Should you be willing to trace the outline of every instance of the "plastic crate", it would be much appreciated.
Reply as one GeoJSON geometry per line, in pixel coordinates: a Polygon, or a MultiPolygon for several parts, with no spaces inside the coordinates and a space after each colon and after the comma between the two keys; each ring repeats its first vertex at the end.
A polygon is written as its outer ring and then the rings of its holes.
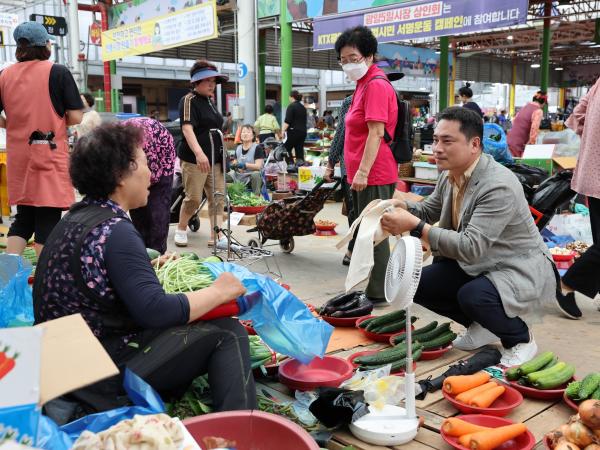
{"type": "Polygon", "coordinates": [[[552,159],[532,159],[514,158],[516,164],[524,164],[543,169],[547,171],[549,175],[552,175],[553,168],[553,164],[554,164],[552,159]]]}

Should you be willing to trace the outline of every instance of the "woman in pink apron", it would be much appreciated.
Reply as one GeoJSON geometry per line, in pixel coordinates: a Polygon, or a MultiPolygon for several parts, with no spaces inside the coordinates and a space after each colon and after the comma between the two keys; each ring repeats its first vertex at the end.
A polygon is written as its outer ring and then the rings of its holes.
{"type": "Polygon", "coordinates": [[[50,36],[41,24],[34,22],[24,22],[15,29],[13,36],[17,44],[16,57],[18,62],[0,72],[0,111],[5,111],[5,126],[7,130],[7,171],[9,204],[17,206],[17,214],[9,230],[7,252],[21,254],[28,240],[35,234],[36,252],[40,252],[49,234],[61,217],[62,211],[68,209],[74,201],[74,192],[69,175],[67,133],[67,126],[81,123],[83,106],[75,81],[66,67],[52,63],[49,59],[51,52],[50,36]]]}

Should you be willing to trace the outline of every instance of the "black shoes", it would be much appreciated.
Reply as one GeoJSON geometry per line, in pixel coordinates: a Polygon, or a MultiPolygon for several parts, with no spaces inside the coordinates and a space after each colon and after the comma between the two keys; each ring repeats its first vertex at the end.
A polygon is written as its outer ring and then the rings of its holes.
{"type": "Polygon", "coordinates": [[[349,266],[352,258],[347,255],[345,255],[343,259],[342,264],[345,266],[349,266]]]}
{"type": "Polygon", "coordinates": [[[567,317],[571,319],[579,319],[582,317],[582,313],[577,304],[575,298],[574,292],[571,292],[565,295],[561,292],[557,290],[556,297],[556,303],[561,313],[567,317]]]}

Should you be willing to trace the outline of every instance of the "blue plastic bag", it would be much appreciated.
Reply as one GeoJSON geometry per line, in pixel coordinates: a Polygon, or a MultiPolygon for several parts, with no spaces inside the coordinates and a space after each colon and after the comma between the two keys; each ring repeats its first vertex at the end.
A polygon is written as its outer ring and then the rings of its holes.
{"type": "Polygon", "coordinates": [[[145,415],[156,414],[165,412],[165,406],[157,392],[142,379],[126,368],[123,386],[134,405],[119,408],[86,416],[63,426],[59,427],[48,417],[42,416],[38,433],[37,446],[45,449],[58,450],[66,450],[70,448],[84,430],[97,433],[107,429],[123,420],[130,419],[137,415],[145,415]]]}
{"type": "Polygon", "coordinates": [[[250,293],[261,293],[251,303],[250,308],[238,317],[243,320],[252,320],[254,329],[267,345],[277,352],[293,357],[302,363],[307,364],[316,357],[323,358],[333,330],[331,325],[314,317],[308,308],[297,297],[270,278],[260,274],[254,273],[244,267],[234,264],[226,263],[204,263],[215,277],[224,272],[230,272],[238,278],[250,293]]]}
{"type": "Polygon", "coordinates": [[[485,153],[489,154],[498,162],[502,164],[512,164],[514,161],[512,155],[509,150],[508,147],[506,135],[502,127],[494,123],[484,123],[483,149],[485,153]]]}
{"type": "Polygon", "coordinates": [[[29,326],[33,324],[33,308],[32,291],[28,283],[28,279],[32,271],[32,266],[30,262],[17,255],[5,254],[0,254],[0,306],[0,328],[19,326],[29,326]]]}

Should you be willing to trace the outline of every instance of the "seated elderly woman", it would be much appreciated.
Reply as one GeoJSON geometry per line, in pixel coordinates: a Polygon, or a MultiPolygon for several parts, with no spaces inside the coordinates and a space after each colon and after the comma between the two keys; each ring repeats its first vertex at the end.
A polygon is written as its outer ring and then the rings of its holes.
{"type": "Polygon", "coordinates": [[[250,186],[253,193],[260,196],[262,185],[262,180],[261,171],[263,167],[265,156],[263,145],[256,142],[256,134],[253,126],[249,124],[242,125],[240,135],[241,143],[236,150],[235,162],[231,166],[233,170],[230,173],[233,180],[238,181],[250,186]]]}
{"type": "MultiPolygon", "coordinates": [[[[143,240],[127,215],[128,210],[145,206],[149,195],[150,173],[144,152],[142,130],[130,125],[103,125],[79,140],[71,156],[70,173],[74,186],[84,198],[73,206],[58,224],[47,241],[37,266],[34,289],[34,310],[36,324],[79,312],[120,369],[128,368],[146,381],[166,399],[182,395],[196,377],[207,373],[216,411],[256,408],[256,398],[250,363],[248,336],[236,319],[224,318],[208,321],[197,321],[205,313],[245,292],[243,286],[232,274],[224,273],[210,287],[190,293],[167,295],[160,284],[145,249],[143,240]]],[[[122,376],[117,376],[72,393],[66,399],[78,404],[87,413],[109,409],[128,402],[122,391],[122,376]]]]}

